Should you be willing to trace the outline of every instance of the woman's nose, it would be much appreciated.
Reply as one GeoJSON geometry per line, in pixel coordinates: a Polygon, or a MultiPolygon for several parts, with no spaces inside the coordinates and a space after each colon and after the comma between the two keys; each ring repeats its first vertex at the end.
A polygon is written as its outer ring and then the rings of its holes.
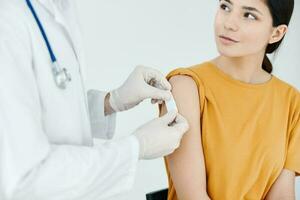
{"type": "Polygon", "coordinates": [[[236,14],[231,14],[228,16],[227,17],[224,22],[224,28],[227,30],[234,31],[234,32],[238,31],[239,27],[238,25],[237,18],[235,15],[236,14]]]}

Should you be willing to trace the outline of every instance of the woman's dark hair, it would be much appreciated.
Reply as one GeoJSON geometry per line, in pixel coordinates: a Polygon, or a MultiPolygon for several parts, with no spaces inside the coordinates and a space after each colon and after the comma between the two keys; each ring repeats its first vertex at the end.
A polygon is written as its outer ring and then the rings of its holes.
{"type": "MultiPolygon", "coordinates": [[[[265,0],[268,7],[272,16],[273,23],[273,27],[276,27],[283,24],[288,26],[290,22],[294,7],[294,0],[265,0]]],[[[272,73],[273,69],[273,66],[266,54],[270,54],[276,51],[279,47],[282,42],[284,37],[279,41],[275,43],[271,44],[267,46],[262,66],[263,69],[269,73],[272,73]]]]}

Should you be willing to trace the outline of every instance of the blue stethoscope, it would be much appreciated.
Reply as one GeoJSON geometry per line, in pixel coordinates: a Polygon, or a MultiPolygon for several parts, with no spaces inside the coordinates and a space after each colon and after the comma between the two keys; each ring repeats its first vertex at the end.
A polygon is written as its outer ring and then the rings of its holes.
{"type": "Polygon", "coordinates": [[[71,76],[68,72],[66,68],[61,68],[61,67],[57,61],[56,57],[53,51],[46,34],[44,29],[37,15],[33,6],[32,5],[30,0],[26,0],[28,6],[33,15],[38,26],[40,30],[46,44],[50,57],[52,64],[52,71],[55,83],[56,83],[57,87],[61,89],[65,89],[69,81],[70,82],[71,80],[71,76]]]}

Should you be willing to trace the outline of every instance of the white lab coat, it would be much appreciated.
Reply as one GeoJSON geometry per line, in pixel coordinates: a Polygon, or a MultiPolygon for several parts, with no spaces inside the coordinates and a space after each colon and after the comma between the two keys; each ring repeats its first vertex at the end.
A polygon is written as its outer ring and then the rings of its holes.
{"type": "Polygon", "coordinates": [[[74,10],[74,0],[32,0],[33,5],[44,27],[59,62],[64,67],[72,74],[72,80],[65,91],[56,87],[51,70],[51,63],[45,43],[34,19],[24,0],[0,0],[0,200],[96,200],[106,198],[131,188],[133,184],[138,158],[138,140],[132,136],[120,140],[107,142],[101,145],[93,145],[93,137],[102,136],[110,139],[114,130],[114,116],[104,117],[104,93],[96,90],[91,90],[86,94],[83,83],[84,66],[83,55],[79,31],[74,10]]]}

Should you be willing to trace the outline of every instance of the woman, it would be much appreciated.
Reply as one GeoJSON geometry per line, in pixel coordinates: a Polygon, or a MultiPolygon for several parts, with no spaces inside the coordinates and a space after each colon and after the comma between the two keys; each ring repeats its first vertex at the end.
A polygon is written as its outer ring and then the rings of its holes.
{"type": "MultiPolygon", "coordinates": [[[[198,200],[203,199],[224,200],[295,199],[294,187],[295,181],[295,176],[300,174],[300,98],[299,91],[271,74],[273,66],[265,54],[273,53],[280,45],[288,28],[294,5],[294,0],[221,0],[215,19],[215,37],[218,50],[220,54],[217,58],[205,63],[187,68],[180,68],[173,71],[167,76],[173,88],[172,92],[180,112],[189,121],[190,129],[183,138],[180,148],[165,158],[169,180],[169,191],[168,200],[198,200]]],[[[166,108],[162,107],[161,114],[165,113],[166,108]]]]}

